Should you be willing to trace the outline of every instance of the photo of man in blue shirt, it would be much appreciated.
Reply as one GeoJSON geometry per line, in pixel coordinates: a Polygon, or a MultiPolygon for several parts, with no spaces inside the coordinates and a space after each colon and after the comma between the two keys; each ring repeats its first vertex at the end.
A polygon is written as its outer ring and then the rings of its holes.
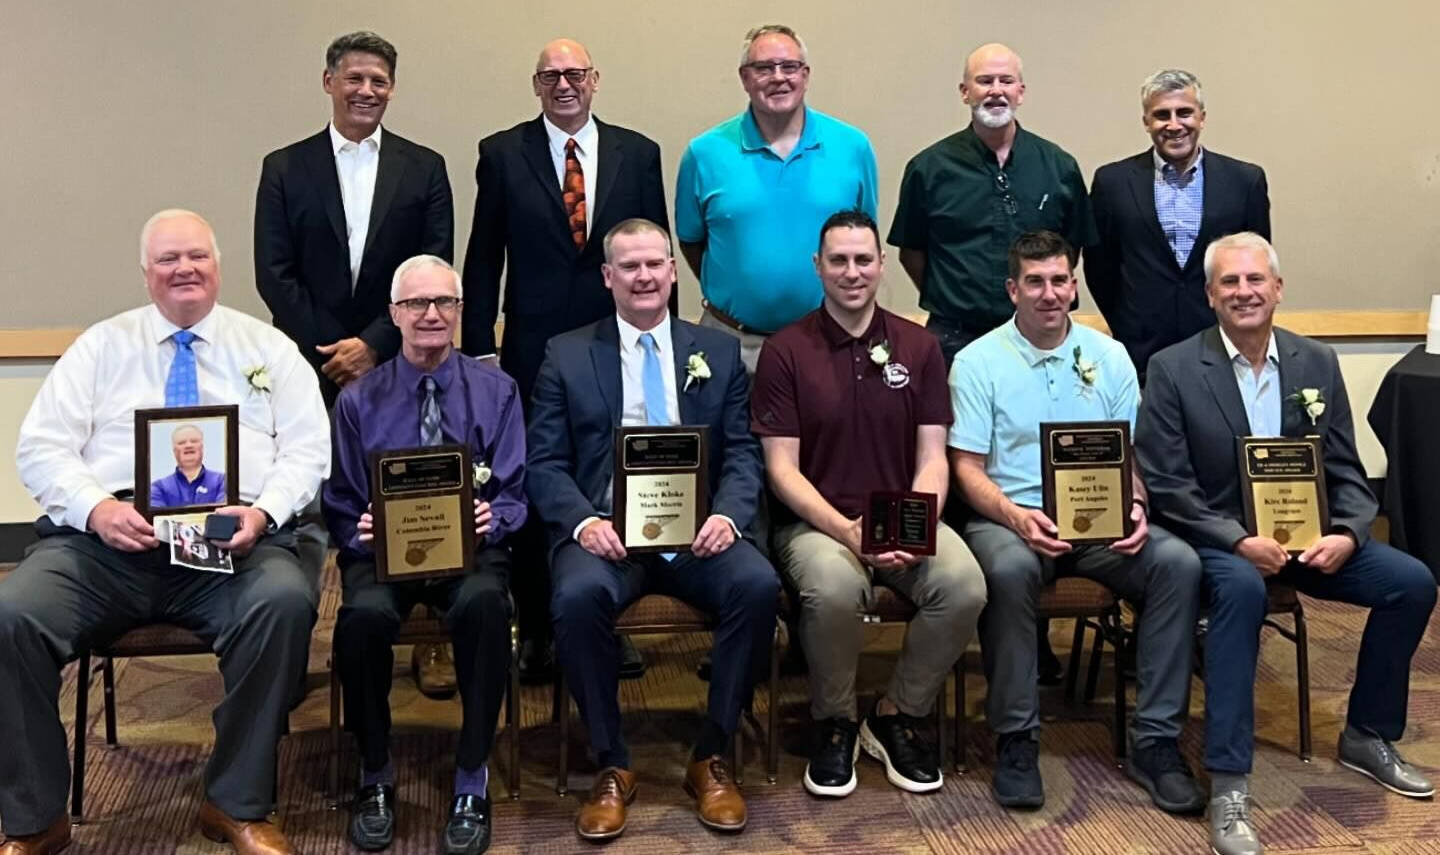
{"type": "Polygon", "coordinates": [[[192,423],[183,423],[171,432],[171,441],[176,467],[173,473],[152,482],[150,489],[150,507],[171,508],[225,503],[226,487],[226,473],[208,468],[204,465],[204,437],[200,427],[192,423]]]}

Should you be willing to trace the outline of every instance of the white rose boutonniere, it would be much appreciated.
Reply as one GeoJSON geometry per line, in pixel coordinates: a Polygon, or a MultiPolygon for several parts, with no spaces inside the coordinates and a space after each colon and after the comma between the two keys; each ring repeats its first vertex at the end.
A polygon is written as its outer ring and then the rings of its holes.
{"type": "Polygon", "coordinates": [[[703,351],[699,351],[687,357],[686,366],[686,381],[682,390],[687,392],[694,383],[703,382],[711,377],[711,371],[703,351]]]}
{"type": "Polygon", "coordinates": [[[475,460],[472,465],[473,470],[472,475],[472,485],[477,487],[485,485],[491,478],[493,473],[489,465],[484,460],[475,460]]]}
{"type": "Polygon", "coordinates": [[[266,367],[261,365],[244,368],[243,373],[248,382],[252,392],[270,393],[272,391],[271,382],[266,367]]]}
{"type": "Polygon", "coordinates": [[[889,387],[893,389],[902,389],[908,385],[910,377],[908,369],[905,365],[892,360],[891,346],[887,339],[870,345],[867,350],[871,362],[880,367],[882,380],[889,387]]]}
{"type": "Polygon", "coordinates": [[[875,364],[883,369],[890,361],[890,347],[888,339],[871,345],[868,349],[869,358],[875,364]]]}
{"type": "Polygon", "coordinates": [[[1287,397],[1287,399],[1299,405],[1309,419],[1312,426],[1316,425],[1318,418],[1325,412],[1326,404],[1322,392],[1316,388],[1303,388],[1287,397]]]}
{"type": "Polygon", "coordinates": [[[1077,345],[1073,350],[1073,360],[1072,369],[1086,389],[1094,387],[1098,373],[1098,366],[1094,363],[1083,358],[1081,348],[1077,345]]]}

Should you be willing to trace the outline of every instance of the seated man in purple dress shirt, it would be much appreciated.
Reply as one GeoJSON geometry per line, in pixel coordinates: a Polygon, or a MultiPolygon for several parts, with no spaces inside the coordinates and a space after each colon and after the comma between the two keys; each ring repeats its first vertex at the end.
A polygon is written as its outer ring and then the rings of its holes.
{"type": "Polygon", "coordinates": [[[361,780],[351,807],[350,838],[361,850],[376,851],[391,843],[395,820],[395,776],[388,752],[393,645],[400,625],[415,604],[424,603],[442,611],[452,640],[464,715],[456,763],[454,797],[442,838],[443,853],[483,853],[490,839],[490,803],[486,794],[487,766],[509,668],[509,550],[502,542],[524,522],[525,424],[515,381],[495,366],[454,351],[452,343],[460,315],[462,280],[447,261],[423,254],[400,264],[392,278],[390,314],[402,335],[401,354],[342,389],[333,413],[333,467],[324,494],[324,511],[342,575],[343,597],[333,639],[346,706],[345,716],[358,741],[362,759],[361,780]],[[382,583],[375,576],[368,457],[374,451],[444,443],[468,443],[475,465],[477,551],[472,572],[461,578],[382,583]]]}
{"type": "Polygon", "coordinates": [[[176,472],[151,482],[150,505],[156,508],[171,508],[225,503],[226,489],[226,476],[224,472],[209,469],[204,466],[204,434],[198,426],[186,423],[174,429],[171,436],[172,448],[176,463],[176,472]]]}

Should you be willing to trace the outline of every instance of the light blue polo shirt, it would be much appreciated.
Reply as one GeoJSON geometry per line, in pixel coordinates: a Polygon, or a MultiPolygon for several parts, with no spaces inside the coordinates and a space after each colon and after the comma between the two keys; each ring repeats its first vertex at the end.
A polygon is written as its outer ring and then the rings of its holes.
{"type": "Polygon", "coordinates": [[[775,332],[819,307],[824,293],[812,262],[824,221],[838,211],[859,208],[875,218],[877,207],[877,164],[868,138],[858,129],[806,106],[803,132],[789,158],[780,159],[763,139],[749,108],[692,140],[681,159],[676,192],[675,232],[680,242],[707,242],[701,273],[701,288],[706,300],[728,316],[759,332],[775,332]]]}
{"type": "Polygon", "coordinates": [[[979,338],[956,355],[949,376],[954,419],[947,444],[959,450],[986,455],[986,473],[1015,504],[1035,508],[1042,507],[1039,423],[1048,421],[1126,420],[1133,434],[1139,399],[1136,372],[1122,344],[1088,327],[1073,322],[1064,342],[1055,350],[1039,350],[1022,336],[1012,317],[1010,321],[979,338]],[[1074,349],[1078,346],[1083,360],[1096,366],[1093,386],[1085,384],[1075,369],[1074,349]]]}

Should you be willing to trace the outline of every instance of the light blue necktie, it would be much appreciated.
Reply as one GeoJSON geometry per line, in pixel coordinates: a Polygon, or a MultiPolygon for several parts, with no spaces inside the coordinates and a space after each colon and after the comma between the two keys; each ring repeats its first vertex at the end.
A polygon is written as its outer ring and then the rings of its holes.
{"type": "Polygon", "coordinates": [[[165,385],[165,407],[196,406],[200,403],[195,355],[191,343],[198,337],[188,330],[177,330],[171,337],[176,345],[176,351],[165,385]]]}
{"type": "Polygon", "coordinates": [[[442,440],[441,429],[441,415],[436,396],[436,383],[433,376],[426,375],[423,379],[425,394],[421,405],[420,420],[420,445],[426,447],[440,445],[442,440]]]}
{"type": "Polygon", "coordinates": [[[666,425],[670,424],[667,409],[663,374],[656,347],[656,341],[651,333],[645,332],[640,337],[639,341],[645,353],[642,369],[642,385],[647,421],[648,425],[666,425]]]}

